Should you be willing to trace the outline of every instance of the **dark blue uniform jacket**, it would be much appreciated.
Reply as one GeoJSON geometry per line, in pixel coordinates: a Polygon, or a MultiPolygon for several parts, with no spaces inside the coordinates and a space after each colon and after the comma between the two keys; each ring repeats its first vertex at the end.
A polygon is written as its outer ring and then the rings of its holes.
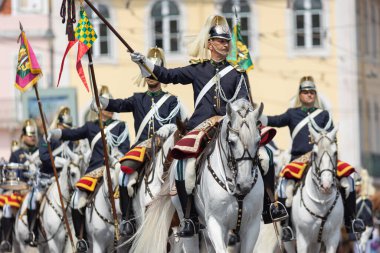
{"type": "MultiPolygon", "coordinates": [[[[110,99],[106,110],[112,112],[133,112],[135,133],[136,135],[142,122],[145,117],[151,109],[152,103],[152,97],[156,104],[167,92],[161,92],[152,94],[148,92],[144,93],[136,93],[132,96],[126,99],[110,99]]],[[[159,109],[159,114],[161,118],[167,118],[171,112],[178,104],[177,97],[171,95],[159,109]]],[[[149,123],[147,123],[145,127],[140,136],[139,140],[135,140],[137,144],[151,137],[148,134],[149,123]]],[[[175,123],[176,117],[180,117],[180,111],[179,113],[168,122],[164,122],[164,124],[175,123]]],[[[154,128],[156,132],[161,126],[155,118],[154,123],[154,128]]],[[[152,131],[149,132],[152,133],[152,131]]]]}
{"type": "MultiPolygon", "coordinates": [[[[179,84],[192,84],[194,95],[194,105],[197,98],[203,87],[207,84],[210,79],[214,77],[217,72],[217,67],[220,71],[231,63],[225,62],[218,66],[210,61],[203,61],[205,62],[190,65],[183,67],[171,69],[167,69],[156,65],[153,72],[157,77],[160,82],[168,84],[168,83],[179,84]]],[[[194,128],[202,122],[210,117],[218,115],[222,116],[226,114],[226,103],[222,99],[220,108],[218,109],[216,105],[216,94],[215,89],[216,85],[214,85],[204,96],[195,110],[188,123],[187,128],[190,130],[194,128]]],[[[221,86],[227,99],[229,99],[233,97],[242,75],[244,76],[245,80],[248,85],[248,79],[246,73],[242,73],[233,68],[232,70],[220,79],[221,86]]],[[[244,98],[248,99],[248,95],[246,87],[243,82],[237,98],[244,98]]]]}
{"type": "MultiPolygon", "coordinates": [[[[88,139],[91,146],[92,141],[96,135],[100,132],[100,128],[98,122],[99,121],[90,121],[92,122],[87,122],[81,127],[74,129],[62,129],[62,135],[61,140],[69,140],[73,141],[83,139],[88,139]]],[[[104,165],[104,160],[103,145],[100,137],[93,148],[91,157],[90,161],[89,166],[85,172],[88,173],[104,165]]],[[[110,132],[118,137],[123,132],[126,126],[124,122],[119,122],[110,132]]],[[[129,136],[125,141],[118,146],[119,151],[124,154],[128,151],[130,146],[129,136]]],[[[104,125],[104,127],[112,123],[114,121],[109,119],[104,125]]]]}
{"type": "MultiPolygon", "coordinates": [[[[39,153],[40,159],[42,163],[41,172],[47,174],[53,175],[54,171],[51,163],[49,154],[47,144],[45,141],[41,141],[39,147],[39,153]]],[[[52,151],[53,152],[62,145],[63,141],[52,139],[50,143],[52,151]]],[[[69,143],[69,148],[73,150],[73,146],[74,146],[72,142],[69,143]]],[[[62,168],[60,168],[56,167],[56,168],[59,173],[62,168]]],[[[57,156],[61,156],[61,151],[60,153],[56,154],[57,156]]]]}
{"type": "MultiPolygon", "coordinates": [[[[304,109],[300,107],[297,108],[290,108],[284,113],[280,115],[274,116],[268,116],[268,126],[275,127],[281,127],[288,126],[290,131],[290,135],[292,135],[294,128],[310,113],[316,109],[312,108],[309,112],[304,109]]],[[[313,145],[309,143],[309,134],[310,134],[307,123],[298,133],[293,141],[291,151],[292,160],[293,160],[312,150],[313,145]]],[[[313,119],[319,127],[324,128],[328,122],[330,118],[328,111],[323,111],[313,119]]],[[[331,126],[329,130],[333,129],[333,123],[331,126]]]]}

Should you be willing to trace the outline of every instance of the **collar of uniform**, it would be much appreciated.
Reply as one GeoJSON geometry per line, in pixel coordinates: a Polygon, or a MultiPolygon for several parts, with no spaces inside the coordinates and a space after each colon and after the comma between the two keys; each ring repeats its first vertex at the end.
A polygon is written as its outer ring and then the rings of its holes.
{"type": "Polygon", "coordinates": [[[107,126],[111,124],[114,120],[112,119],[107,119],[104,124],[106,125],[104,126],[107,126]]]}
{"type": "Polygon", "coordinates": [[[225,60],[218,62],[217,62],[211,59],[210,62],[214,67],[219,67],[223,66],[228,62],[225,60]]]}
{"type": "Polygon", "coordinates": [[[37,146],[29,146],[25,144],[26,151],[30,153],[34,153],[38,148],[37,146]]]}
{"type": "Polygon", "coordinates": [[[156,97],[162,94],[163,92],[161,88],[160,90],[153,92],[152,92],[148,90],[146,93],[148,96],[152,97],[156,97]]]}
{"type": "Polygon", "coordinates": [[[301,107],[301,110],[306,113],[310,112],[309,113],[315,112],[314,111],[318,108],[313,107],[309,108],[305,107],[301,107]]]}

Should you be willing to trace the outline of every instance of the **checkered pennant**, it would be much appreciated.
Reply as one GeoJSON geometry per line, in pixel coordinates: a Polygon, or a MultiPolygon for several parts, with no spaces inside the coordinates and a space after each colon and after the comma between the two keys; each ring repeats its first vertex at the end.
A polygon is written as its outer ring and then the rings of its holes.
{"type": "Polygon", "coordinates": [[[77,26],[75,30],[75,36],[79,41],[83,43],[90,49],[92,45],[97,38],[97,36],[93,27],[89,20],[85,11],[81,9],[80,14],[80,19],[77,26]]]}

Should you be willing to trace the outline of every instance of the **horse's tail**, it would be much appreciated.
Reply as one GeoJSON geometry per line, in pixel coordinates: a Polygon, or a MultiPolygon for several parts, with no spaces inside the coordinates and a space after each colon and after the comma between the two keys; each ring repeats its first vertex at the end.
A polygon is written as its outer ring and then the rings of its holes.
{"type": "Polygon", "coordinates": [[[147,209],[145,216],[145,219],[142,225],[138,230],[131,240],[133,240],[133,244],[130,252],[141,253],[166,253],[167,251],[168,231],[169,233],[170,226],[175,209],[171,201],[171,196],[169,195],[170,189],[170,185],[169,180],[166,180],[159,194],[151,203],[147,209]]]}

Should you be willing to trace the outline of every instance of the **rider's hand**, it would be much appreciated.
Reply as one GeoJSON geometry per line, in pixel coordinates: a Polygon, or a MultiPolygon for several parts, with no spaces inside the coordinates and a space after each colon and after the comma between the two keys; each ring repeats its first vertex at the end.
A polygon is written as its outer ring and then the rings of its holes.
{"type": "Polygon", "coordinates": [[[177,128],[175,124],[167,124],[163,126],[157,131],[156,130],[156,135],[161,137],[164,138],[168,138],[170,134],[174,132],[177,128]]]}
{"type": "Polygon", "coordinates": [[[149,60],[147,60],[145,56],[137,52],[133,52],[135,53],[131,53],[131,57],[132,61],[139,65],[141,73],[144,78],[151,76],[151,72],[150,74],[148,70],[147,71],[143,65],[144,63],[153,73],[154,65],[155,67],[154,63],[149,60]]]}
{"type": "MultiPolygon", "coordinates": [[[[109,103],[109,99],[102,96],[99,96],[99,100],[101,109],[106,109],[109,103]]],[[[94,98],[91,103],[90,108],[93,111],[97,113],[99,113],[95,98],[94,98]]]]}
{"type": "Polygon", "coordinates": [[[58,128],[54,129],[48,130],[47,141],[50,142],[52,138],[57,140],[61,139],[62,135],[62,130],[58,128]]]}

